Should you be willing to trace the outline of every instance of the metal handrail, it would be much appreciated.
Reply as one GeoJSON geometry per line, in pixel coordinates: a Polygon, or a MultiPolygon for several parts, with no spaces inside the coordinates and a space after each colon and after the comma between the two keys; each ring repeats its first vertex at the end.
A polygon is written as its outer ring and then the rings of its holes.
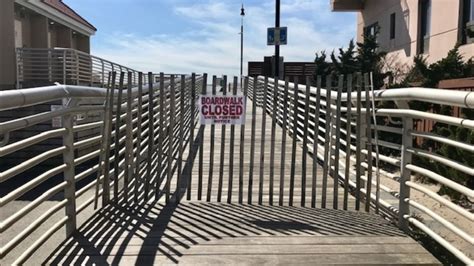
{"type": "MultiPolygon", "coordinates": [[[[16,178],[27,170],[55,156],[62,154],[63,158],[61,162],[39,173],[29,181],[8,192],[5,196],[0,198],[0,206],[4,208],[20,197],[58,174],[64,174],[64,182],[48,189],[23,208],[17,210],[0,222],[0,231],[13,230],[21,232],[0,247],[0,258],[3,258],[25,241],[44,223],[52,219],[54,214],[59,215],[58,210],[65,209],[67,213],[46,232],[33,240],[34,244],[27,249],[15,260],[14,264],[22,264],[49,238],[59,229],[65,227],[69,236],[76,228],[76,216],[94,202],[94,197],[103,197],[104,205],[110,200],[118,201],[131,192],[121,188],[120,194],[110,193],[122,179],[129,178],[130,186],[134,186],[138,181],[126,171],[139,162],[145,162],[145,167],[156,165],[156,150],[147,145],[158,141],[162,133],[169,129],[169,121],[181,118],[188,123],[192,123],[188,118],[193,111],[188,105],[192,93],[199,93],[202,77],[194,74],[188,76],[180,75],[181,79],[173,75],[165,75],[160,72],[158,83],[154,83],[156,74],[149,73],[147,77],[141,74],[137,75],[137,86],[131,83],[126,83],[125,74],[117,75],[112,71],[107,88],[70,85],[57,85],[38,88],[0,91],[0,111],[10,111],[60,100],[63,102],[63,108],[55,111],[48,111],[23,117],[13,117],[9,120],[0,122],[0,136],[5,137],[0,147],[0,159],[16,152],[23,151],[39,143],[56,138],[62,138],[62,145],[44,150],[19,164],[0,172],[0,183],[16,178]],[[49,120],[60,116],[63,124],[60,128],[53,128],[20,140],[11,140],[15,132],[49,120]],[[177,100],[183,99],[187,104],[184,109],[175,109],[180,116],[172,117],[167,107],[161,114],[159,97],[170,98],[171,78],[176,78],[173,90],[180,90],[174,94],[177,100]],[[66,198],[39,217],[30,217],[33,210],[60,192],[64,192],[66,198]],[[100,146],[104,144],[105,127],[117,127],[117,131],[112,131],[108,138],[114,140],[104,151],[100,146]],[[85,113],[96,116],[96,120],[81,123],[74,118],[76,114],[85,113]],[[78,182],[91,175],[97,175],[98,179],[79,189],[75,189],[78,182]],[[107,164],[115,164],[105,173],[103,153],[116,152],[107,159],[107,164]],[[98,185],[102,186],[93,198],[84,199],[86,193],[98,185]],[[73,135],[87,130],[95,130],[83,139],[73,135]],[[31,225],[24,228],[18,222],[27,218],[31,219],[31,225]],[[148,161],[143,159],[145,154],[150,154],[148,161]],[[86,148],[87,152],[77,153],[86,148]],[[138,155],[138,145],[142,147],[138,155]],[[112,94],[112,90],[121,92],[112,94]],[[106,113],[112,114],[107,119],[106,113]],[[94,161],[93,165],[85,163],[94,161]],[[130,159],[125,161],[124,155],[130,159]],[[105,193],[111,194],[104,198],[105,193]],[[116,177],[106,179],[106,176],[116,177]],[[166,121],[158,118],[163,117],[166,121]]],[[[154,190],[145,195],[141,195],[139,200],[145,200],[155,194],[154,190]]],[[[133,72],[129,72],[127,76],[133,76],[133,72]]],[[[151,185],[158,182],[151,180],[151,185]]]]}
{"type": "MultiPolygon", "coordinates": [[[[400,168],[402,178],[398,192],[389,188],[383,184],[379,184],[381,189],[399,199],[400,205],[393,205],[382,197],[378,201],[375,193],[370,193],[370,204],[383,206],[389,217],[397,217],[401,229],[408,230],[407,222],[429,235],[466,264],[473,263],[472,259],[457,247],[439,235],[439,229],[424,223],[411,214],[408,206],[412,206],[439,223],[443,228],[454,233],[472,246],[474,239],[470,232],[455,225],[458,218],[448,219],[409,197],[409,189],[412,188],[432,198],[469,221],[474,221],[474,214],[440,196],[423,185],[410,181],[410,172],[415,172],[447,186],[469,197],[474,197],[473,190],[444,176],[411,163],[411,154],[421,155],[458,170],[467,174],[474,174],[474,168],[426,151],[412,148],[411,139],[416,136],[433,140],[467,150],[474,150],[474,145],[457,141],[430,133],[417,132],[412,129],[413,119],[425,119],[474,130],[474,120],[449,116],[409,109],[408,100],[474,109],[474,92],[432,89],[428,88],[402,88],[375,91],[373,100],[381,102],[388,101],[396,103],[397,109],[374,109],[376,117],[401,118],[405,127],[379,126],[368,125],[373,130],[390,132],[401,135],[402,144],[379,140],[377,144],[393,149],[396,145],[401,152],[400,158],[380,153],[380,160],[400,168]]],[[[312,153],[315,138],[320,145],[317,156],[323,164],[334,172],[336,168],[324,160],[327,153],[335,153],[335,142],[339,142],[347,148],[336,151],[342,156],[337,163],[340,169],[349,169],[335,173],[341,184],[347,180],[352,190],[358,189],[355,180],[358,173],[351,168],[357,168],[356,157],[368,155],[368,149],[358,149],[359,144],[364,147],[367,140],[364,135],[360,140],[351,132],[348,137],[352,143],[346,141],[347,130],[343,129],[335,133],[334,119],[339,111],[343,122],[349,124],[352,131],[357,127],[368,127],[343,118],[349,109],[344,106],[337,108],[338,97],[344,103],[350,97],[352,104],[351,112],[353,120],[357,116],[372,116],[372,108],[367,109],[364,102],[372,100],[372,93],[361,93],[359,102],[357,98],[358,92],[338,94],[336,90],[326,100],[327,88],[311,86],[309,89],[310,119],[307,137],[308,149],[312,153]],[[321,116],[317,119],[319,124],[314,123],[316,102],[318,91],[321,116]],[[327,140],[324,136],[329,128],[328,135],[331,141],[327,140]],[[332,143],[325,147],[324,142],[332,143]],[[362,106],[358,112],[358,103],[362,106]],[[344,159],[349,155],[349,160],[344,159]]],[[[248,96],[262,106],[266,100],[267,112],[271,113],[275,112],[280,125],[286,125],[289,133],[303,142],[305,128],[303,123],[305,107],[306,87],[282,80],[278,81],[276,87],[274,79],[268,78],[268,93],[264,93],[264,84],[266,77],[251,79],[248,96]],[[276,89],[279,96],[278,106],[273,106],[272,95],[276,89]],[[289,90],[288,99],[283,99],[284,90],[289,90]],[[283,113],[287,113],[287,121],[283,124],[283,113]],[[297,88],[297,100],[292,96],[297,88]],[[293,132],[294,122],[297,127],[297,132],[293,132]],[[282,101],[288,101],[285,109],[282,101]],[[295,100],[299,106],[293,107],[295,100]],[[295,117],[293,110],[298,110],[295,117]],[[298,118],[295,122],[294,117],[298,118]]],[[[365,159],[359,165],[366,170],[373,172],[379,171],[383,175],[399,178],[380,167],[369,165],[365,159]]],[[[362,187],[359,192],[365,196],[369,190],[362,187]]],[[[367,175],[359,175],[360,180],[368,181],[367,175]]],[[[366,90],[371,84],[362,84],[362,89],[366,90]]],[[[369,183],[374,186],[378,183],[373,180],[369,183]]],[[[375,157],[375,150],[370,152],[375,157]]]]}

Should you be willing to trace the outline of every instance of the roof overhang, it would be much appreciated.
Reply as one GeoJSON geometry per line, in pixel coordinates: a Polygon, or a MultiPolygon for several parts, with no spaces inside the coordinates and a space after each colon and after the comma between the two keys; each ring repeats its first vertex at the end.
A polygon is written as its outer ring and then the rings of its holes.
{"type": "Polygon", "coordinates": [[[331,0],[331,8],[333,12],[352,12],[359,11],[363,10],[364,6],[364,0],[331,0]]]}
{"type": "Polygon", "coordinates": [[[30,0],[15,0],[15,4],[16,3],[29,9],[39,14],[49,18],[70,28],[75,31],[87,36],[95,35],[95,30],[91,28],[86,26],[74,19],[64,14],[58,10],[52,7],[47,5],[40,1],[30,0]]]}

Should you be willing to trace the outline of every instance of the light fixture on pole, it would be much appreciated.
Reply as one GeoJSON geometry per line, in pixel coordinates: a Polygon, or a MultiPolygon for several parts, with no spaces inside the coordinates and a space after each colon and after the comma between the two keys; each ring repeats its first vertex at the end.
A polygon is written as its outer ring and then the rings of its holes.
{"type": "Polygon", "coordinates": [[[242,86],[243,68],[243,19],[245,15],[245,12],[243,2],[242,4],[241,11],[240,16],[241,14],[241,30],[240,32],[241,38],[240,63],[240,85],[242,91],[242,86]]]}

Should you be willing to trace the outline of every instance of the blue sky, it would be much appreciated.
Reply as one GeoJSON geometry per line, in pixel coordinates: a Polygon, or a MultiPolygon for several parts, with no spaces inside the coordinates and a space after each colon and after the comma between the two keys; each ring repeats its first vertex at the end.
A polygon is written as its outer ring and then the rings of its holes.
{"type": "MultiPolygon", "coordinates": [[[[175,73],[206,72],[210,74],[238,75],[240,63],[240,7],[242,2],[238,0],[201,0],[197,1],[185,0],[66,0],[64,1],[95,26],[99,30],[92,38],[92,54],[143,71],[175,73]]],[[[351,38],[355,37],[356,13],[331,13],[329,4],[330,0],[281,0],[281,26],[288,26],[288,45],[281,47],[281,55],[285,57],[285,61],[312,61],[316,51],[324,50],[331,51],[347,44],[351,38]]],[[[262,60],[264,55],[273,55],[274,48],[266,45],[266,28],[274,25],[274,0],[243,0],[247,14],[244,19],[244,74],[246,70],[246,62],[262,60]]]]}

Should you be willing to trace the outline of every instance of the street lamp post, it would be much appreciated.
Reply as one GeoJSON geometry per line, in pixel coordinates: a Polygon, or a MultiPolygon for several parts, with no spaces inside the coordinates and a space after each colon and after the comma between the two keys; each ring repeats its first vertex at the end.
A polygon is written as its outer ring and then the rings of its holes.
{"type": "Polygon", "coordinates": [[[240,63],[240,85],[242,91],[242,86],[243,68],[243,19],[245,15],[244,7],[242,3],[241,11],[240,16],[241,14],[241,33],[240,31],[241,38],[240,63]]]}
{"type": "MultiPolygon", "coordinates": [[[[275,67],[274,66],[275,72],[274,74],[275,78],[279,77],[279,66],[280,48],[278,42],[275,46],[275,57],[274,61],[275,67]]],[[[280,26],[280,0],[276,0],[275,5],[275,27],[277,30],[280,26]]]]}

